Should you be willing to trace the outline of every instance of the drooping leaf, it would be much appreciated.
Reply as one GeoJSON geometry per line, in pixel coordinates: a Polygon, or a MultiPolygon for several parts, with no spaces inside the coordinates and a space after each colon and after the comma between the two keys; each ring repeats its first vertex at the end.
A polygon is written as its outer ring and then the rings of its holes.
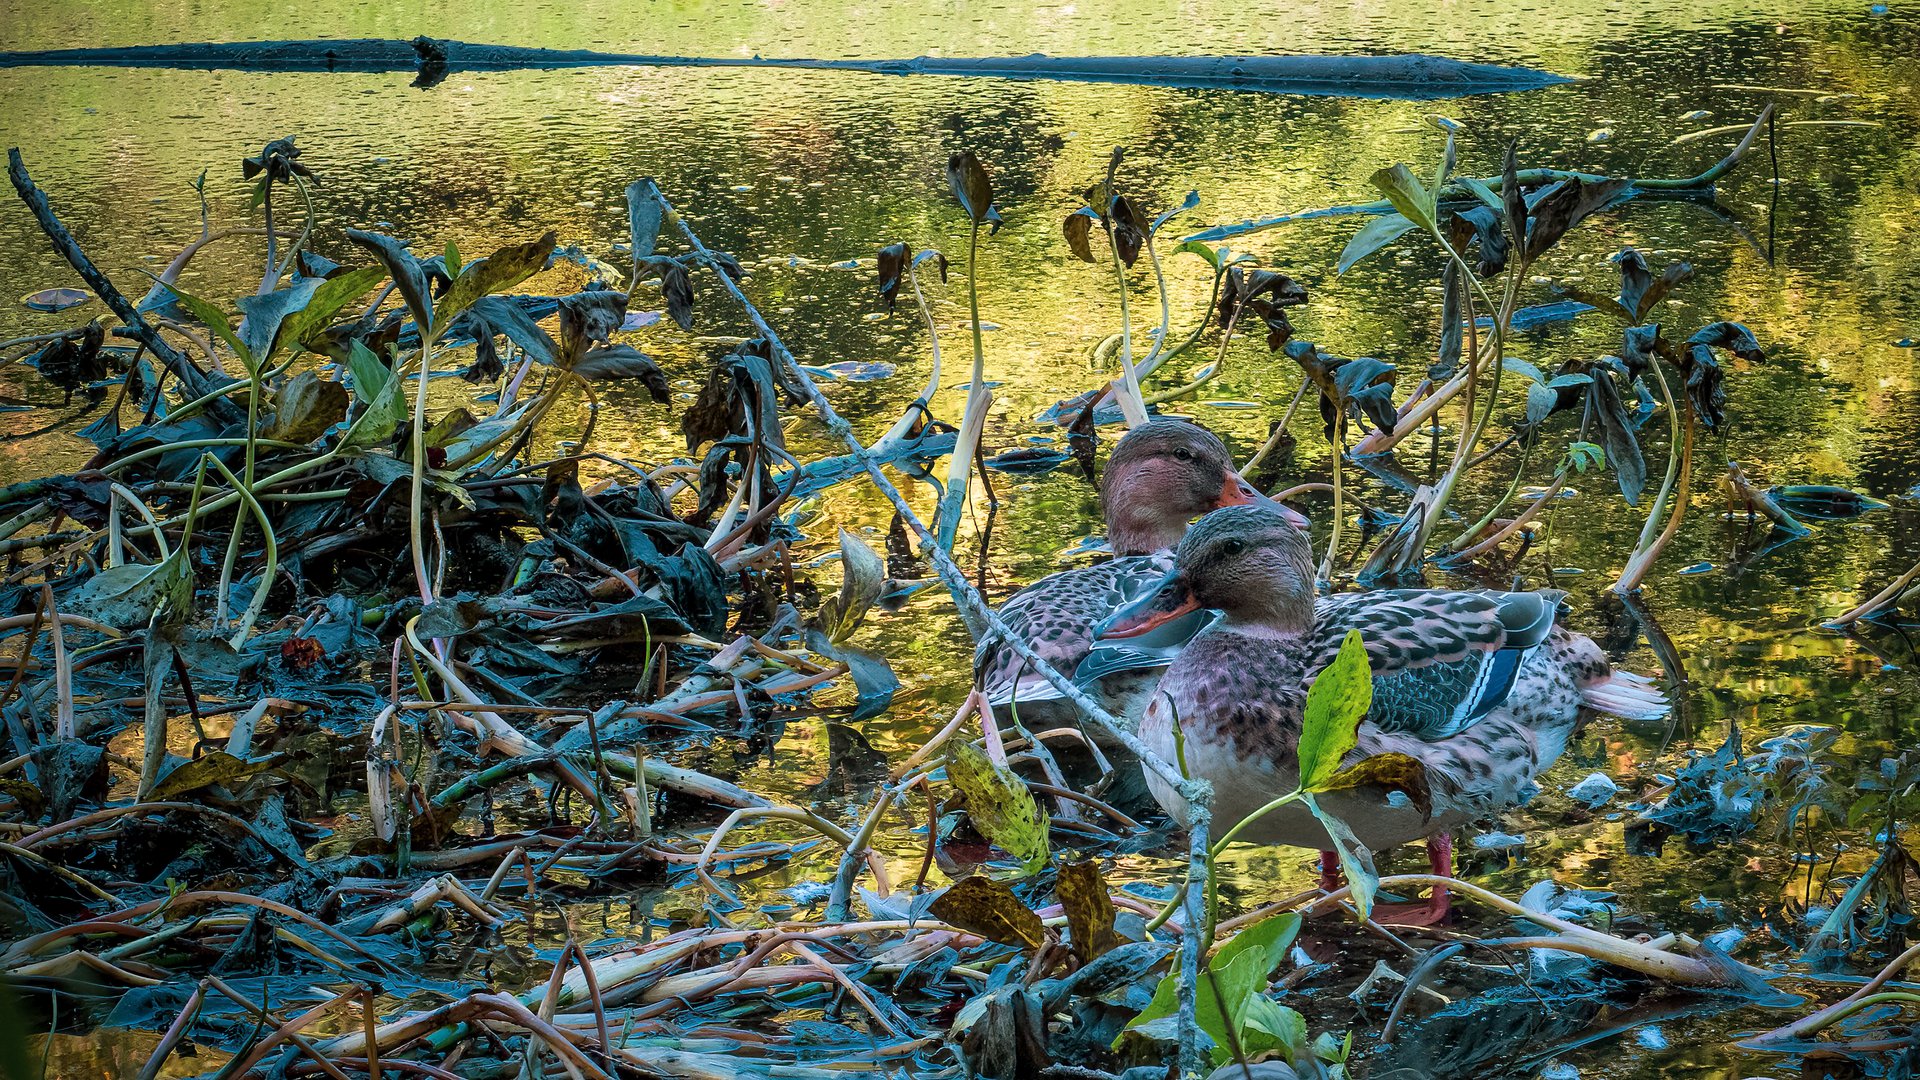
{"type": "Polygon", "coordinates": [[[556,233],[549,231],[535,241],[504,246],[485,259],[466,264],[437,303],[435,331],[443,331],[478,299],[513,287],[544,268],[556,245],[556,233]]]}
{"type": "Polygon", "coordinates": [[[265,294],[242,297],[235,302],[244,320],[238,332],[250,356],[262,366],[269,363],[280,339],[283,321],[306,306],[325,282],[319,279],[301,278],[291,285],[265,294]]]}
{"type": "Polygon", "coordinates": [[[1568,230],[1588,216],[1613,204],[1630,191],[1631,182],[1622,178],[1590,182],[1575,177],[1559,182],[1536,196],[1530,209],[1531,216],[1524,247],[1527,262],[1532,262],[1556,245],[1568,230]]]}
{"type": "Polygon", "coordinates": [[[1631,247],[1626,247],[1612,258],[1622,273],[1622,286],[1618,301],[1629,322],[1636,325],[1644,323],[1650,311],[1677,285],[1689,279],[1694,271],[1685,261],[1670,263],[1657,280],[1653,277],[1643,255],[1631,247]]]}
{"type": "Polygon", "coordinates": [[[1373,185],[1382,192],[1400,215],[1417,227],[1429,232],[1437,232],[1435,195],[1422,184],[1403,163],[1395,165],[1376,171],[1370,178],[1373,185]]]}
{"type": "Polygon", "coordinates": [[[1482,278],[1492,277],[1506,268],[1510,252],[1510,244],[1503,228],[1500,211],[1484,206],[1476,206],[1449,214],[1449,242],[1456,251],[1463,254],[1471,248],[1476,251],[1475,273],[1482,278]]]}
{"type": "Polygon", "coordinates": [[[262,431],[263,438],[299,443],[306,443],[318,438],[334,425],[345,419],[349,402],[347,388],[341,383],[320,379],[315,372],[307,371],[293,377],[274,394],[274,412],[262,431]]]}
{"type": "Polygon", "coordinates": [[[1398,418],[1391,394],[1397,371],[1396,367],[1374,358],[1341,358],[1319,353],[1311,341],[1291,340],[1284,347],[1286,354],[1297,362],[1318,388],[1325,435],[1331,443],[1337,436],[1339,416],[1343,413],[1360,413],[1383,432],[1391,433],[1398,418]]]}
{"type": "Polygon", "coordinates": [[[1073,255],[1083,262],[1094,263],[1096,259],[1090,244],[1091,226],[1098,217],[1093,211],[1083,208],[1068,215],[1063,221],[1063,234],[1073,255]]]}
{"type": "Polygon", "coordinates": [[[651,194],[652,183],[643,179],[628,185],[625,192],[628,201],[631,254],[634,261],[634,277],[638,280],[640,263],[654,254],[657,237],[664,220],[664,207],[651,194]]]}
{"type": "Polygon", "coordinates": [[[1372,703],[1372,673],[1359,630],[1348,631],[1334,660],[1316,676],[1308,688],[1298,748],[1299,785],[1306,792],[1324,790],[1324,784],[1339,771],[1341,760],[1356,746],[1357,728],[1372,703]]]}
{"type": "Polygon", "coordinates": [[[490,340],[495,335],[504,336],[538,364],[556,365],[558,349],[552,338],[520,303],[504,296],[486,296],[476,300],[452,327],[452,332],[466,335],[478,342],[483,338],[490,340]]]}
{"type": "Polygon", "coordinates": [[[348,356],[348,375],[351,389],[362,410],[341,440],[341,449],[360,449],[385,444],[406,418],[407,405],[402,376],[389,368],[362,343],[356,339],[351,345],[348,356]]]}
{"type": "Polygon", "coordinates": [[[269,141],[258,156],[242,160],[243,179],[253,180],[265,173],[265,178],[278,182],[288,182],[296,175],[305,178],[313,178],[312,170],[296,161],[302,152],[294,143],[295,137],[289,136],[269,141]]]}
{"type": "Polygon", "coordinates": [[[1688,339],[1687,348],[1679,355],[1678,366],[1685,380],[1686,392],[1695,412],[1710,430],[1717,431],[1724,423],[1724,407],[1726,400],[1723,371],[1714,355],[1713,349],[1723,349],[1748,362],[1760,362],[1765,356],[1750,329],[1737,322],[1716,322],[1702,329],[1688,339]]]}
{"type": "Polygon", "coordinates": [[[390,236],[356,229],[349,229],[345,231],[349,240],[371,253],[387,271],[417,325],[423,332],[434,325],[434,307],[428,271],[419,258],[409,251],[404,243],[390,236]]]}
{"type": "Polygon", "coordinates": [[[1610,372],[1603,367],[1595,366],[1587,391],[1588,418],[1598,428],[1607,463],[1612,466],[1621,491],[1630,505],[1636,505],[1644,490],[1647,478],[1646,465],[1633,425],[1610,372]]]}
{"type": "Polygon", "coordinates": [[[1020,946],[1030,950],[1039,948],[1046,940],[1042,919],[1016,898],[1007,885],[984,875],[973,875],[955,883],[932,902],[930,913],[946,924],[1003,944],[1020,946]]]}
{"type": "Polygon", "coordinates": [[[1126,196],[1116,194],[1112,198],[1103,219],[1109,230],[1117,254],[1124,265],[1133,267],[1148,237],[1149,224],[1143,212],[1126,196]]]}
{"type": "Polygon", "coordinates": [[[947,179],[951,190],[972,223],[977,226],[988,222],[994,196],[990,178],[986,169],[971,151],[961,151],[950,156],[947,166],[947,179]]]}
{"type": "Polygon", "coordinates": [[[1378,787],[1404,794],[1425,818],[1432,815],[1432,800],[1425,766],[1416,759],[1402,753],[1388,752],[1367,757],[1327,777],[1317,790],[1324,792],[1363,787],[1378,787]]]}
{"type": "Polygon", "coordinates": [[[1090,963],[1119,944],[1120,940],[1114,931],[1116,912],[1109,889],[1095,862],[1087,859],[1061,862],[1055,890],[1068,918],[1073,954],[1083,964],[1090,963]]]}
{"type": "Polygon", "coordinates": [[[883,306],[890,311],[895,307],[898,293],[904,281],[913,257],[912,249],[902,241],[882,247],[879,251],[877,261],[880,295],[883,306]]]}
{"type": "Polygon", "coordinates": [[[842,527],[839,531],[842,574],[841,586],[837,593],[823,602],[815,622],[834,643],[842,642],[856,630],[884,589],[886,573],[884,561],[862,540],[842,527]]]}
{"type": "Polygon", "coordinates": [[[1383,248],[1416,227],[1413,221],[1401,214],[1385,214],[1371,220],[1349,239],[1336,264],[1336,272],[1342,274],[1364,258],[1383,248]]]}
{"type": "Polygon", "coordinates": [[[1270,350],[1279,350],[1292,336],[1293,328],[1284,310],[1308,304],[1309,297],[1306,289],[1286,275],[1272,270],[1235,267],[1228,270],[1226,285],[1221,291],[1219,310],[1220,325],[1225,328],[1250,311],[1268,326],[1267,344],[1270,350]]]}
{"type": "Polygon", "coordinates": [[[684,330],[690,330],[693,325],[694,292],[688,266],[680,260],[666,256],[654,256],[643,263],[648,274],[659,277],[668,315],[684,330]]]}
{"type": "Polygon", "coordinates": [[[580,377],[593,381],[616,380],[638,380],[646,387],[655,402],[665,404],[670,400],[670,390],[666,377],[653,359],[628,345],[619,344],[591,349],[572,369],[580,377]]]}
{"type": "Polygon", "coordinates": [[[1365,919],[1370,916],[1374,899],[1378,886],[1378,876],[1373,864],[1370,852],[1345,822],[1321,808],[1311,793],[1304,796],[1304,801],[1333,842],[1359,918],[1365,919]]]}
{"type": "MultiPolygon", "coordinates": [[[[1503,159],[1501,198],[1504,209],[1504,220],[1512,245],[1525,249],[1525,234],[1528,229],[1528,210],[1525,196],[1518,179],[1517,156],[1517,138],[1508,140],[1503,159]]],[[[1531,261],[1522,250],[1522,266],[1531,261]]]]}
{"type": "Polygon", "coordinates": [[[611,335],[622,325],[629,298],[626,293],[609,290],[592,290],[558,298],[558,313],[560,334],[557,358],[558,366],[570,369],[585,358],[589,344],[612,345],[611,335]]]}
{"type": "Polygon", "coordinates": [[[969,818],[977,830],[999,847],[1021,861],[1024,872],[1033,873],[1046,863],[1049,851],[1049,822],[1022,781],[1006,767],[998,764],[965,739],[954,739],[948,744],[947,773],[966,801],[969,818]]]}

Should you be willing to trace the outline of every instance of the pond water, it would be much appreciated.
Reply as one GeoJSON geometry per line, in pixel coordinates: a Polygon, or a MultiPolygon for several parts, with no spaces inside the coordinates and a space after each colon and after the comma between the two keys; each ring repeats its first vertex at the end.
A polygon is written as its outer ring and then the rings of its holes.
{"type": "MultiPolygon", "coordinates": [[[[1597,770],[1635,796],[1738,725],[1751,744],[1806,724],[1838,729],[1830,769],[1842,811],[1854,776],[1915,743],[1913,645],[1897,631],[1853,640],[1815,629],[1920,559],[1920,349],[1920,256],[1920,13],[1842,0],[1643,9],[1630,3],[1494,0],[1432,12],[1402,1],[1269,7],[1216,1],[901,6],[868,2],[437,5],[328,0],[298,6],[0,2],[0,50],[283,37],[414,37],[674,54],[848,57],[1414,51],[1548,68],[1582,80],[1541,91],[1424,103],[1119,86],[754,70],[620,69],[456,75],[424,92],[403,76],[52,69],[0,70],[0,129],[95,259],[134,294],[200,229],[199,174],[216,224],[249,223],[239,160],[292,133],[320,180],[315,250],[345,259],[344,227],[372,226],[472,255],[549,230],[603,258],[626,235],[625,184],[654,175],[710,245],[738,254],[753,272],[747,290],[804,362],[896,364],[893,378],[828,385],[835,406],[869,437],[888,425],[925,380],[927,337],[908,307],[875,319],[873,252],[891,241],[964,253],[966,237],[941,171],[951,150],[971,147],[991,169],[1007,228],[983,244],[979,276],[989,375],[1002,384],[985,439],[991,452],[1061,435],[1034,418],[1099,377],[1089,353],[1120,321],[1110,270],[1071,261],[1059,225],[1117,145],[1129,149],[1123,184],[1159,210],[1198,190],[1190,228],[1373,198],[1369,173],[1400,160],[1429,173],[1443,139],[1423,118],[1437,111],[1462,125],[1461,172],[1495,174],[1505,138],[1518,137],[1522,163],[1642,176],[1689,176],[1721,157],[1738,134],[1675,144],[1688,131],[1744,123],[1775,102],[1777,185],[1764,147],[1721,185],[1716,203],[1641,199],[1577,231],[1540,273],[1610,292],[1609,255],[1630,243],[1658,267],[1684,257],[1697,269],[1663,316],[1681,334],[1721,318],[1752,327],[1768,359],[1730,371],[1729,433],[1704,445],[1694,513],[1646,586],[1646,614],[1685,669],[1664,672],[1678,705],[1673,724],[1593,723],[1546,779],[1544,797],[1502,824],[1528,840],[1516,858],[1467,863],[1476,880],[1512,896],[1540,877],[1618,893],[1619,909],[1650,925],[1699,934],[1774,918],[1786,927],[1832,876],[1862,869],[1876,846],[1824,812],[1807,839],[1762,831],[1731,847],[1631,855],[1621,812],[1582,812],[1563,792],[1597,770]],[[1764,483],[1840,484],[1893,504],[1761,555],[1746,524],[1722,524],[1716,476],[1731,457],[1764,483]]],[[[1295,315],[1299,335],[1341,355],[1366,354],[1423,372],[1435,346],[1439,290],[1432,248],[1407,242],[1341,276],[1332,267],[1356,220],[1296,223],[1231,242],[1308,285],[1313,302],[1295,315]]],[[[934,730],[966,692],[971,646],[936,588],[869,622],[859,641],[890,656],[906,687],[886,716],[859,725],[874,748],[898,758],[934,730]]],[[[1522,569],[1530,585],[1569,589],[1573,625],[1598,636],[1617,624],[1601,597],[1641,527],[1607,476],[1586,476],[1522,569]]],[[[983,564],[995,597],[1067,564],[1099,522],[1095,492],[1068,467],[1038,478],[996,476],[1001,505],[983,564]]],[[[1715,1019],[1680,1015],[1561,1054],[1583,1077],[1799,1076],[1795,1062],[1726,1049],[1728,1034],[1778,1022],[1753,1011],[1715,1019]]],[[[605,397],[598,448],[651,461],[680,453],[677,412],[723,345],[661,325],[626,337],[663,363],[682,398],[662,408],[634,389],[605,397]]],[[[1182,406],[1247,454],[1292,397],[1300,373],[1249,338],[1233,344],[1224,375],[1182,406]]],[[[99,310],[35,315],[12,298],[72,280],[22,206],[0,205],[0,338],[62,329],[99,310]]],[[[802,800],[831,789],[828,726],[796,719],[771,755],[719,746],[704,761],[761,791],[802,800]]],[[[0,483],[77,467],[93,449],[55,408],[0,412],[0,483]]],[[[1310,853],[1245,851],[1231,861],[1227,903],[1246,906],[1311,884],[1310,853]]],[[[1545,367],[1618,349],[1616,325],[1592,313],[1520,335],[1513,353],[1545,367]]],[[[831,551],[834,523],[882,534],[889,519],[876,495],[850,484],[810,506],[808,559],[831,551]]],[[[182,281],[201,295],[237,297],[257,283],[259,253],[242,240],[208,249],[182,281]]],[[[1200,318],[1210,278],[1196,258],[1167,261],[1175,326],[1200,318]]],[[[943,343],[964,352],[966,297],[958,263],[952,285],[933,287],[943,343]]],[[[1329,480],[1330,456],[1305,416],[1285,483],[1329,480]]],[[[696,335],[740,335],[745,323],[704,283],[696,335]]],[[[1617,663],[1652,675],[1663,669],[1643,635],[1613,638],[1617,663]]],[[[30,372],[0,370],[8,401],[58,401],[30,372]]],[[[1788,959],[1793,950],[1756,932],[1739,956],[1757,965],[1788,959]]],[[[904,821],[884,841],[910,875],[921,846],[904,821]]],[[[820,871],[816,861],[762,879],[763,900],[820,871]]],[[[579,919],[618,933],[633,917],[625,899],[579,919]]],[[[1369,476],[1358,497],[1397,510],[1405,494],[1369,476]]],[[[825,432],[802,418],[788,435],[795,449],[825,450],[825,432]]],[[[1122,868],[1145,879],[1168,873],[1166,858],[1130,854],[1122,868]]],[[[1463,510],[1497,494],[1513,462],[1503,457],[1463,510]]],[[[1401,465],[1424,477],[1428,440],[1405,446],[1401,465]]],[[[1135,275],[1133,312],[1156,310],[1150,278],[1135,275]]],[[[1335,1029],[1360,1021],[1330,1004],[1308,1018],[1335,1029]]],[[[823,801],[845,813],[866,799],[858,784],[823,801]]],[[[1666,458],[1663,420],[1646,435],[1656,471],[1666,458]]],[[[699,900],[669,895],[644,902],[670,914],[699,900]]],[[[1515,1076],[1544,1049],[1503,1053],[1515,1076]]],[[[580,271],[556,270],[549,291],[579,287],[580,271]]],[[[934,411],[956,419],[962,394],[949,388],[934,411]]],[[[1524,482],[1545,483],[1553,462],[1538,460],[1524,482]]]]}

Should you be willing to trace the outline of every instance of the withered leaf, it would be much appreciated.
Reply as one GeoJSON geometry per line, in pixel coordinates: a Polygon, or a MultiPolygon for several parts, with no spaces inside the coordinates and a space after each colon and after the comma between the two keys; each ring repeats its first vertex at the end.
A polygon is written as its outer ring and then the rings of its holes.
{"type": "Polygon", "coordinates": [[[949,925],[999,943],[1037,949],[1045,940],[1043,921],[1015,897],[1005,884],[983,875],[976,875],[958,881],[933,901],[929,910],[937,918],[949,925]]]}
{"type": "Polygon", "coordinates": [[[1096,863],[1091,860],[1064,861],[1059,867],[1056,893],[1067,915],[1073,954],[1083,964],[1090,963],[1120,943],[1114,929],[1116,912],[1111,895],[1096,863]]]}
{"type": "Polygon", "coordinates": [[[1371,786],[1404,793],[1425,818],[1432,814],[1432,797],[1427,781],[1425,766],[1410,756],[1395,751],[1371,756],[1339,770],[1323,782],[1318,790],[1322,792],[1371,786]]]}

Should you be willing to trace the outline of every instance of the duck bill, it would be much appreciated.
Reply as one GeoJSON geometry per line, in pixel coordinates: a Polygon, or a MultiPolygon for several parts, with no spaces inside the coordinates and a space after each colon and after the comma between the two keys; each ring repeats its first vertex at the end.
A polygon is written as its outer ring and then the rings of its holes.
{"type": "Polygon", "coordinates": [[[1233,506],[1256,506],[1277,513],[1296,528],[1305,531],[1311,526],[1308,519],[1262,493],[1238,473],[1232,470],[1223,472],[1222,490],[1213,508],[1223,508],[1233,506]]]}
{"type": "Polygon", "coordinates": [[[1200,608],[1187,577],[1177,570],[1170,573],[1148,593],[1121,607],[1095,628],[1095,637],[1102,640],[1137,637],[1200,608]]]}

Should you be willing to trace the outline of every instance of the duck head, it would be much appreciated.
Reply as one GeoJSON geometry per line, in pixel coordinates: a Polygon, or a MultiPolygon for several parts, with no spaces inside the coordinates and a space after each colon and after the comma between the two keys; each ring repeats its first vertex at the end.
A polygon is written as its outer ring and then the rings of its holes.
{"type": "Polygon", "coordinates": [[[1236,506],[1207,514],[1187,532],[1177,551],[1175,568],[1152,591],[1119,609],[1095,630],[1100,639],[1137,637],[1201,608],[1222,611],[1224,628],[1261,636],[1290,636],[1307,632],[1314,618],[1314,575],[1312,549],[1305,533],[1279,514],[1260,506],[1236,506]]]}
{"type": "Polygon", "coordinates": [[[1109,541],[1116,555],[1142,554],[1168,549],[1178,543],[1193,519],[1219,507],[1260,505],[1288,519],[1299,529],[1308,528],[1306,519],[1264,496],[1240,475],[1220,439],[1198,424],[1183,420],[1157,419],[1130,430],[1115,447],[1103,478],[1102,494],[1109,541]]]}

